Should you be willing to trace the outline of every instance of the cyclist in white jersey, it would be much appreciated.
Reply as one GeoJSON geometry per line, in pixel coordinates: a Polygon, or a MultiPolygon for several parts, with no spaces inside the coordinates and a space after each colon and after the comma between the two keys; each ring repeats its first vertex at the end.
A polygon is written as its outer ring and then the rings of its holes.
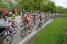
{"type": "Polygon", "coordinates": [[[1,14],[0,15],[0,35],[1,33],[4,34],[5,33],[6,27],[6,25],[5,27],[6,23],[1,14]]]}

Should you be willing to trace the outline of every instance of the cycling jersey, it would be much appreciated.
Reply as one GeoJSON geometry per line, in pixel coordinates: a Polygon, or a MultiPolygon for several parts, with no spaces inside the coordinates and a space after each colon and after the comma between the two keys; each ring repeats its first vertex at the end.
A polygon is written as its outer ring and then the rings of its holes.
{"type": "Polygon", "coordinates": [[[9,20],[6,24],[7,27],[10,32],[13,32],[14,28],[13,30],[13,23],[9,20]]]}
{"type": "Polygon", "coordinates": [[[28,23],[29,25],[30,20],[30,16],[25,14],[24,18],[27,25],[28,23]]]}
{"type": "Polygon", "coordinates": [[[33,15],[33,21],[35,25],[36,23],[35,24],[36,21],[36,17],[37,16],[33,15]]]}
{"type": "Polygon", "coordinates": [[[30,20],[30,19],[27,15],[26,17],[25,20],[26,18],[26,23],[29,24],[30,20]]]}
{"type": "Polygon", "coordinates": [[[34,14],[33,19],[35,22],[36,17],[34,14]]]}
{"type": "Polygon", "coordinates": [[[0,26],[4,26],[4,28],[6,23],[3,18],[1,19],[0,20],[0,26]]]}
{"type": "Polygon", "coordinates": [[[9,16],[8,11],[3,11],[4,16],[8,16],[8,14],[9,16]]]}
{"type": "Polygon", "coordinates": [[[6,24],[6,26],[12,27],[10,26],[12,26],[12,22],[10,21],[9,20],[6,24]]]}

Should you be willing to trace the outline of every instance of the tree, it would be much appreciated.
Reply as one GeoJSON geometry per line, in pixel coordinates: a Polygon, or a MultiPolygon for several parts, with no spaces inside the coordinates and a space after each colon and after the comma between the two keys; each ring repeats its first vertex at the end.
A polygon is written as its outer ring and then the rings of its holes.
{"type": "Polygon", "coordinates": [[[54,2],[49,1],[47,5],[48,11],[52,12],[52,13],[56,12],[56,7],[54,2]]]}
{"type": "Polygon", "coordinates": [[[45,0],[23,0],[21,1],[22,9],[29,10],[37,11],[35,10],[37,10],[41,11],[43,8],[43,1],[45,0]]]}

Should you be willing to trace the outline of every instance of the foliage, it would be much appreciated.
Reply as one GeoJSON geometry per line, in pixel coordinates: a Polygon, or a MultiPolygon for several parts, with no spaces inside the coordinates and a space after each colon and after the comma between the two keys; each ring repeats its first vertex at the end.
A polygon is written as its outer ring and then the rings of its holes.
{"type": "Polygon", "coordinates": [[[8,8],[12,8],[13,7],[14,8],[19,8],[21,10],[26,9],[24,10],[30,11],[34,11],[47,12],[56,13],[60,13],[67,14],[67,8],[64,8],[60,6],[56,6],[55,3],[50,0],[20,0],[18,3],[17,0],[15,0],[15,4],[13,3],[12,5],[14,6],[11,7],[10,2],[9,4],[7,1],[2,2],[1,0],[0,1],[0,7],[8,8]]]}
{"type": "Polygon", "coordinates": [[[50,0],[21,0],[21,3],[19,3],[21,6],[21,8],[29,11],[36,11],[49,12],[50,11],[52,13],[63,13],[64,14],[65,13],[66,15],[67,11],[67,8],[59,7],[61,6],[56,6],[55,3],[50,0]]]}

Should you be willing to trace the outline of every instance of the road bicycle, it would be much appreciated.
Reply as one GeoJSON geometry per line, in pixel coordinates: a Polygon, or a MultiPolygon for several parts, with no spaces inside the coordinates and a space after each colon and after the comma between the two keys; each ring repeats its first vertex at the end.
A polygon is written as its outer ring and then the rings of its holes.
{"type": "Polygon", "coordinates": [[[38,32],[38,29],[42,26],[42,22],[39,22],[37,25],[36,29],[38,32]]]}
{"type": "Polygon", "coordinates": [[[11,34],[7,29],[6,27],[2,26],[0,26],[0,37],[4,44],[11,44],[13,39],[12,35],[11,34]]]}
{"type": "Polygon", "coordinates": [[[17,33],[18,29],[17,22],[15,20],[13,23],[12,21],[12,27],[13,29],[12,33],[15,34],[17,33]]]}
{"type": "Polygon", "coordinates": [[[29,28],[29,32],[25,29],[27,29],[27,27],[23,25],[23,27],[21,31],[21,37],[27,36],[26,35],[27,33],[31,33],[33,28],[31,25],[29,28]]]}

